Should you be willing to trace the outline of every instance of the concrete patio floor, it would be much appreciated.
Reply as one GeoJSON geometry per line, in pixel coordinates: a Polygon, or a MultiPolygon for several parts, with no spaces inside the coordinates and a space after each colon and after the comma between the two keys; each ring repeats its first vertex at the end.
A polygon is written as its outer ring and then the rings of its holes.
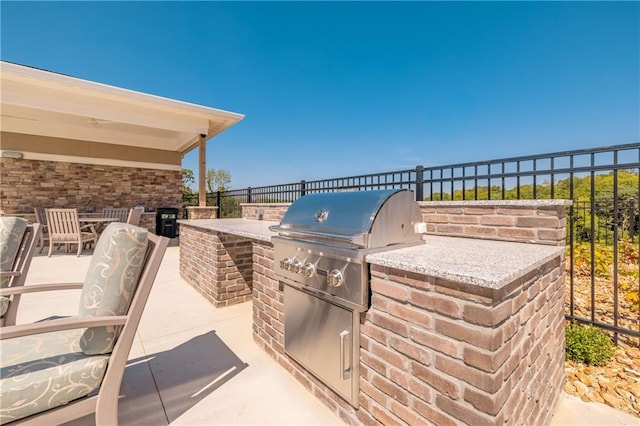
{"type": "MultiPolygon", "coordinates": [[[[141,321],[124,376],[119,407],[120,425],[339,425],[343,423],[252,341],[252,305],[248,303],[216,309],[179,277],[179,247],[171,246],[167,251],[141,321]]],[[[583,402],[571,396],[563,395],[553,420],[553,425],[640,425],[640,419],[601,404],[583,402]]],[[[59,251],[50,257],[36,254],[26,284],[83,281],[92,253],[86,250],[81,257],[59,251]]],[[[77,311],[79,291],[72,291],[23,296],[17,323],[33,322],[53,315],[74,315],[77,311]]],[[[95,424],[90,416],[66,424],[77,426],[95,424]]]]}

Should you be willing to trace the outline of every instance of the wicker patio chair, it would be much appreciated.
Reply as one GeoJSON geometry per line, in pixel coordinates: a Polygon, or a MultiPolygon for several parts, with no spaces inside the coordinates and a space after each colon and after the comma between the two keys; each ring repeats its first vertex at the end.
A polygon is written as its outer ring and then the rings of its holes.
{"type": "Polygon", "coordinates": [[[79,312],[77,316],[22,325],[6,326],[1,329],[2,350],[0,356],[0,424],[60,424],[94,413],[96,425],[116,425],[118,421],[118,398],[125,367],[139,322],[168,243],[168,238],[156,236],[139,227],[121,223],[112,223],[105,229],[96,246],[84,283],[29,285],[14,289],[0,289],[0,295],[14,295],[18,290],[24,293],[77,288],[81,288],[79,312]]]}
{"type": "MultiPolygon", "coordinates": [[[[15,288],[23,286],[29,269],[38,239],[41,233],[42,225],[38,224],[28,225],[25,219],[3,215],[0,219],[0,288],[15,288]]],[[[0,296],[0,326],[15,324],[15,320],[20,294],[9,296],[0,296]]]]}

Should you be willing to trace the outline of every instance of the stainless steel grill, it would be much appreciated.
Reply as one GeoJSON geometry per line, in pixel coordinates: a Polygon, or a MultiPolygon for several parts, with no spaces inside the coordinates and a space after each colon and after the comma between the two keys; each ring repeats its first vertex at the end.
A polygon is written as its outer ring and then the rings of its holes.
{"type": "Polygon", "coordinates": [[[365,259],[367,254],[389,249],[421,244],[425,226],[421,219],[420,210],[410,190],[384,190],[378,191],[347,192],[312,194],[300,198],[290,206],[279,225],[270,228],[280,234],[273,238],[276,273],[284,284],[285,336],[285,352],[352,404],[358,407],[359,343],[359,314],[367,310],[370,302],[369,279],[369,266],[365,259]]]}

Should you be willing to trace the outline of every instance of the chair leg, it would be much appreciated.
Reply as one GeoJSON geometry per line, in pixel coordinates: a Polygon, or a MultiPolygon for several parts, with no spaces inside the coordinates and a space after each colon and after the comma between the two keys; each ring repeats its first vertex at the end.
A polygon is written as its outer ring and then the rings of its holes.
{"type": "Polygon", "coordinates": [[[48,257],[50,257],[53,250],[53,246],[54,246],[53,240],[50,239],[49,249],[48,253],[48,257]]]}

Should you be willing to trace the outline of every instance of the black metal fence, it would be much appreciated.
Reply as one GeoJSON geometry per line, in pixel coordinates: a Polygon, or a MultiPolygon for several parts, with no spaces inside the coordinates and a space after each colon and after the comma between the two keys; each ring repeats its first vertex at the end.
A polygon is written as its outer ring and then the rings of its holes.
{"type": "MultiPolygon", "coordinates": [[[[241,217],[240,203],[292,202],[308,193],[347,190],[367,190],[397,188],[410,188],[416,193],[416,200],[570,199],[575,201],[569,210],[567,226],[568,269],[567,290],[567,318],[583,323],[591,324],[613,332],[616,340],[620,334],[626,337],[640,338],[640,315],[638,305],[640,290],[639,234],[640,188],[640,143],[622,145],[434,167],[419,166],[408,170],[317,180],[225,191],[207,195],[207,205],[219,206],[219,217],[241,217]]],[[[184,206],[197,205],[197,195],[184,198],[184,206]]]]}

